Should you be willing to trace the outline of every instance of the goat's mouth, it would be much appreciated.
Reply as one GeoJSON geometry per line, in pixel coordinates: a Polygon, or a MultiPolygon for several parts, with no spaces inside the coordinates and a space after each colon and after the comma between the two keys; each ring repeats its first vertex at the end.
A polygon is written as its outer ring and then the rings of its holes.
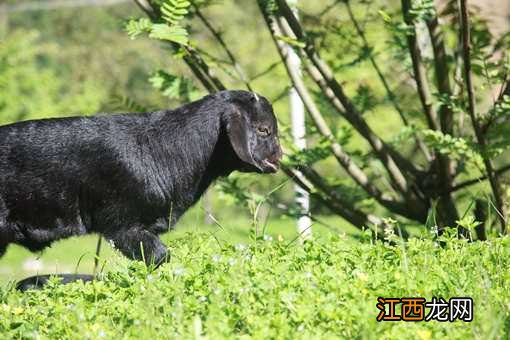
{"type": "Polygon", "coordinates": [[[265,159],[261,162],[264,166],[263,171],[266,173],[273,173],[277,172],[279,168],[279,164],[278,162],[274,163],[268,160],[269,159],[265,159]]]}

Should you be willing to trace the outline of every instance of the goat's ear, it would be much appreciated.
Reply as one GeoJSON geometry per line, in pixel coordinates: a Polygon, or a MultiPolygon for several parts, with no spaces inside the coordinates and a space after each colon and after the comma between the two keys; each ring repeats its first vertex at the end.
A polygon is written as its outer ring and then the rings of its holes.
{"type": "Polygon", "coordinates": [[[231,144],[235,152],[239,158],[243,161],[252,165],[257,166],[253,158],[249,144],[249,134],[250,128],[246,119],[238,110],[234,110],[229,116],[227,122],[227,133],[231,144]]]}

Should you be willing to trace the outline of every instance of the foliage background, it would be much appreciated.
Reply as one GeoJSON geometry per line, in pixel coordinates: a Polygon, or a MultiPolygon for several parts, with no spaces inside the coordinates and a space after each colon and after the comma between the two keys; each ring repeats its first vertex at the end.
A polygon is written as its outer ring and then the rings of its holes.
{"type": "MultiPolygon", "coordinates": [[[[469,244],[466,240],[444,239],[443,249],[432,237],[431,230],[402,219],[389,222],[407,227],[416,238],[405,244],[397,238],[388,243],[371,243],[369,236],[318,204],[313,205],[315,242],[297,247],[294,219],[282,213],[292,208],[292,185],[282,173],[274,176],[233,175],[243,186],[261,197],[283,182],[283,187],[273,195],[274,203],[265,205],[260,223],[253,223],[252,211],[241,201],[225,193],[225,187],[214,189],[212,204],[217,223],[206,224],[202,202],[188,212],[179,223],[177,232],[164,236],[165,241],[175,249],[176,260],[161,270],[162,279],[153,282],[146,268],[128,262],[105,244],[101,262],[110,273],[105,282],[83,288],[79,284],[67,289],[54,287],[46,292],[23,296],[11,291],[7,283],[36,272],[91,271],[96,238],[89,236],[59,242],[42,254],[33,255],[14,245],[0,261],[0,329],[11,337],[33,332],[56,337],[71,335],[83,321],[86,336],[116,335],[128,329],[130,336],[157,335],[170,330],[175,334],[196,334],[197,323],[208,329],[210,335],[231,336],[231,331],[263,337],[287,334],[363,337],[382,331],[390,338],[397,335],[426,339],[436,336],[502,338],[509,332],[508,279],[508,238],[469,244]],[[386,294],[425,296],[471,296],[477,301],[475,322],[471,324],[399,324],[395,326],[375,323],[375,298],[386,294]],[[153,302],[152,309],[135,314],[146,301],[153,302]],[[206,281],[224,289],[217,295],[206,281]],[[50,304],[44,312],[36,306],[43,301],[50,304]],[[109,312],[112,304],[120,306],[121,313],[109,312]],[[237,295],[240,307],[227,302],[237,295]],[[187,274],[181,277],[174,270],[186,268],[187,274]],[[243,259],[232,266],[229,258],[243,259]],[[318,284],[310,289],[308,279],[318,284]],[[239,295],[249,285],[250,292],[239,295]],[[62,327],[52,327],[64,319],[62,327]],[[253,262],[245,261],[248,253],[253,262]],[[221,263],[215,260],[221,254],[221,263]]],[[[128,18],[141,16],[140,10],[131,2],[121,2],[102,7],[61,8],[41,11],[0,12],[0,125],[22,120],[64,116],[101,114],[174,107],[206,94],[179,58],[174,58],[165,43],[141,37],[130,39],[124,28],[128,18]],[[179,78],[188,91],[160,91],[156,88],[166,79],[162,71],[179,78]]],[[[321,0],[300,2],[301,21],[334,71],[375,132],[402,151],[413,153],[408,130],[397,131],[400,121],[371,67],[342,2],[321,0]]],[[[220,30],[256,91],[268,97],[274,104],[283,131],[289,127],[288,78],[254,0],[236,1],[212,1],[203,11],[212,24],[220,30]]],[[[411,118],[421,127],[416,97],[406,73],[412,64],[407,55],[403,55],[390,30],[383,30],[385,13],[396,14],[399,8],[395,1],[351,1],[354,14],[361,21],[375,57],[411,118]]],[[[225,55],[211,35],[198,20],[187,20],[191,39],[229,88],[243,88],[244,84],[225,63],[225,55]]],[[[378,167],[366,155],[367,143],[352,132],[346,123],[338,120],[335,112],[317,90],[313,95],[346,150],[377,177],[378,167]]],[[[349,181],[331,156],[319,161],[318,171],[351,200],[382,217],[391,217],[349,181]]],[[[468,211],[473,199],[488,194],[488,185],[482,182],[459,195],[461,212],[468,211]]],[[[491,105],[491,87],[479,81],[476,85],[479,104],[483,111],[491,105]]],[[[487,29],[499,36],[507,30],[504,20],[496,20],[493,12],[488,23],[480,22],[480,30],[487,29]]],[[[499,7],[504,14],[505,1],[480,1],[482,14],[499,7]]],[[[310,145],[321,147],[321,141],[309,123],[310,145]]],[[[467,180],[481,174],[472,169],[459,175],[467,180]]],[[[496,164],[508,163],[508,155],[503,153],[496,164]]],[[[5,4],[16,5],[30,2],[12,0],[5,4]]],[[[447,42],[452,45],[452,31],[448,31],[447,42]]],[[[473,220],[465,219],[465,225],[472,228],[473,220]]]]}

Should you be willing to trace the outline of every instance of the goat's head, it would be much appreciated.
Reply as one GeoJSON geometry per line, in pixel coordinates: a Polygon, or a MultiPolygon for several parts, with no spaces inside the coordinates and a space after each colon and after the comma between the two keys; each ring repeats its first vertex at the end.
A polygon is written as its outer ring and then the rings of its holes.
{"type": "Polygon", "coordinates": [[[277,121],[272,106],[267,99],[254,93],[245,91],[226,91],[225,95],[231,109],[227,114],[226,121],[226,129],[232,146],[236,154],[243,161],[244,166],[241,170],[268,173],[277,172],[282,153],[278,137],[277,121]]]}

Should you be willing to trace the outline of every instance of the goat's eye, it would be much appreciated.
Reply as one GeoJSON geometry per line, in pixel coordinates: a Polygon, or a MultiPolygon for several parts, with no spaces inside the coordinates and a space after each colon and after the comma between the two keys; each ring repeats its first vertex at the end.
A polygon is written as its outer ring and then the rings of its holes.
{"type": "Polygon", "coordinates": [[[269,136],[270,134],[270,132],[268,128],[264,127],[259,127],[257,130],[258,134],[262,136],[269,136]]]}

